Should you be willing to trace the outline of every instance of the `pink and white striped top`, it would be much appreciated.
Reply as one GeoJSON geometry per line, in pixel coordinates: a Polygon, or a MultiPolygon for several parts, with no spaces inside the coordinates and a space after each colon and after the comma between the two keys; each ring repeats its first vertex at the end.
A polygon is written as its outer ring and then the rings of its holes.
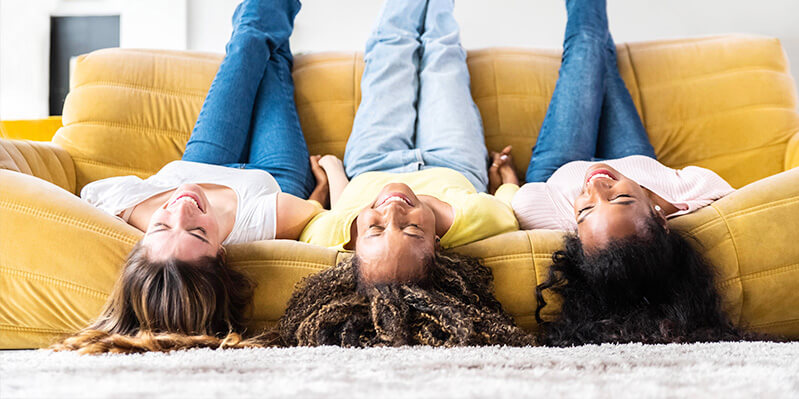
{"type": "MultiPolygon", "coordinates": [[[[562,166],[544,183],[528,183],[519,188],[514,185],[502,185],[496,195],[507,200],[512,195],[510,202],[522,229],[549,229],[573,231],[577,226],[573,210],[574,202],[582,192],[585,173],[590,166],[600,162],[574,161],[562,166]]],[[[678,170],[667,167],[649,157],[635,155],[618,159],[603,161],[637,183],[653,192],[677,207],[679,211],[670,215],[670,218],[693,212],[734,191],[730,185],[713,171],[699,167],[691,166],[678,170]]]]}

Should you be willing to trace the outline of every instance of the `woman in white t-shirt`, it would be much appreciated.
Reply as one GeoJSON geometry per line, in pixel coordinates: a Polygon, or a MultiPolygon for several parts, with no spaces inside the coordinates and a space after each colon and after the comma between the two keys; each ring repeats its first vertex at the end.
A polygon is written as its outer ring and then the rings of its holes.
{"type": "Polygon", "coordinates": [[[241,339],[244,324],[243,311],[251,299],[252,287],[248,279],[226,266],[223,245],[268,239],[297,239],[308,221],[319,212],[328,195],[327,180],[315,157],[309,158],[294,103],[289,39],[300,4],[298,0],[244,0],[233,16],[234,29],[223,60],[206,98],[182,159],[168,164],[152,177],[143,180],[134,176],[115,177],[91,183],[82,190],[81,197],[101,209],[121,218],[145,233],[130,254],[117,284],[100,317],[84,330],[54,347],[64,350],[79,350],[83,353],[161,351],[198,346],[238,346],[255,344],[241,339]]]}
{"type": "Polygon", "coordinates": [[[669,229],[666,219],[697,210],[733,191],[732,187],[712,171],[696,167],[674,170],[657,162],[646,132],[617,68],[615,47],[609,31],[604,0],[565,0],[568,16],[560,74],[526,174],[527,183],[520,188],[510,162],[509,147],[494,156],[489,170],[490,188],[511,203],[522,229],[555,229],[568,231],[563,250],[555,253],[548,280],[537,287],[537,319],[545,304],[542,292],[549,289],[563,298],[562,311],[555,320],[543,323],[541,342],[548,345],[566,346],[592,343],[633,341],[655,343],[737,339],[742,337],[722,312],[711,269],[685,237],[669,229]]]}

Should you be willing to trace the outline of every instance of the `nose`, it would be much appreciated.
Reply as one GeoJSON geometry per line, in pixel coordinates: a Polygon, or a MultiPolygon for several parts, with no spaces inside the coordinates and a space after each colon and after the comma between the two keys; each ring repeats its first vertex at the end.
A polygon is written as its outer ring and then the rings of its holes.
{"type": "Polygon", "coordinates": [[[593,195],[597,194],[601,195],[606,192],[612,187],[612,183],[606,179],[599,178],[589,182],[586,186],[586,190],[589,195],[593,195]]]}
{"type": "Polygon", "coordinates": [[[384,216],[387,227],[392,226],[397,226],[400,224],[401,220],[400,220],[407,212],[404,206],[399,203],[395,202],[387,205],[384,210],[384,216]]]}
{"type": "Polygon", "coordinates": [[[180,225],[184,224],[190,220],[198,210],[194,205],[186,201],[180,201],[173,205],[171,214],[173,219],[176,224],[180,225]]]}

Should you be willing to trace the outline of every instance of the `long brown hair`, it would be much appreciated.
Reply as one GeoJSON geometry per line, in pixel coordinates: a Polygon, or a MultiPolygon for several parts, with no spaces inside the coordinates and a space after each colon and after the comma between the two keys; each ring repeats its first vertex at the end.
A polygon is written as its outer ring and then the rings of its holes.
{"type": "Polygon", "coordinates": [[[148,257],[146,248],[139,242],[134,246],[124,266],[122,273],[100,315],[91,325],[51,347],[56,351],[73,350],[89,354],[109,352],[122,353],[132,353],[148,351],[166,351],[196,347],[232,347],[259,346],[256,340],[244,340],[240,334],[244,332],[244,312],[252,298],[253,284],[246,276],[226,266],[223,253],[215,257],[205,257],[191,263],[173,259],[162,261],[151,261],[148,257]]]}
{"type": "Polygon", "coordinates": [[[283,344],[308,346],[337,345],[352,347],[416,345],[445,346],[482,345],[510,345],[521,346],[533,344],[533,338],[516,326],[493,295],[493,277],[490,270],[478,259],[454,253],[437,251],[427,265],[428,275],[424,282],[371,285],[359,281],[358,258],[354,256],[332,268],[322,271],[303,280],[289,301],[288,308],[277,327],[283,344]]]}

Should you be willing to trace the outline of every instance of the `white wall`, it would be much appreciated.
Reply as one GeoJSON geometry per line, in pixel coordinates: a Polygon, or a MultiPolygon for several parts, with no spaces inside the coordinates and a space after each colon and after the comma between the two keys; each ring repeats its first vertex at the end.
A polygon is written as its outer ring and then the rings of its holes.
{"type": "Polygon", "coordinates": [[[187,0],[0,0],[0,119],[28,119],[46,117],[49,112],[49,68],[50,16],[120,15],[120,43],[122,47],[187,49],[187,0]]]}
{"type": "MultiPolygon", "coordinates": [[[[607,0],[611,29],[617,42],[651,40],[738,32],[771,36],[780,38],[792,63],[793,75],[799,77],[799,0],[607,0]]],[[[456,16],[462,28],[462,42],[467,49],[497,46],[561,48],[566,16],[563,0],[457,0],[456,5],[456,16]]],[[[294,52],[338,50],[361,50],[382,4],[381,0],[304,0],[302,9],[297,18],[292,44],[294,52]]],[[[232,0],[188,0],[191,8],[196,6],[196,11],[190,11],[189,30],[189,48],[207,51],[223,52],[225,43],[231,32],[230,17],[238,1],[232,0]]]]}
{"type": "MultiPolygon", "coordinates": [[[[47,58],[49,42],[49,13],[55,10],[115,10],[122,13],[122,47],[186,48],[193,50],[222,52],[231,32],[230,19],[238,0],[0,0],[0,118],[7,119],[45,116],[47,112],[47,58]]],[[[794,76],[799,76],[799,0],[608,0],[611,29],[617,41],[637,41],[736,32],[750,33],[779,37],[788,54],[794,76]]],[[[456,15],[462,27],[462,40],[467,49],[493,46],[560,47],[565,23],[563,0],[457,0],[456,15]]],[[[382,3],[378,0],[305,0],[297,20],[292,44],[294,52],[338,50],[361,50],[382,3]]]]}
{"type": "Polygon", "coordinates": [[[49,16],[40,12],[41,8],[54,9],[57,0],[0,0],[0,119],[31,118],[46,116],[48,110],[49,80],[49,16]]]}

